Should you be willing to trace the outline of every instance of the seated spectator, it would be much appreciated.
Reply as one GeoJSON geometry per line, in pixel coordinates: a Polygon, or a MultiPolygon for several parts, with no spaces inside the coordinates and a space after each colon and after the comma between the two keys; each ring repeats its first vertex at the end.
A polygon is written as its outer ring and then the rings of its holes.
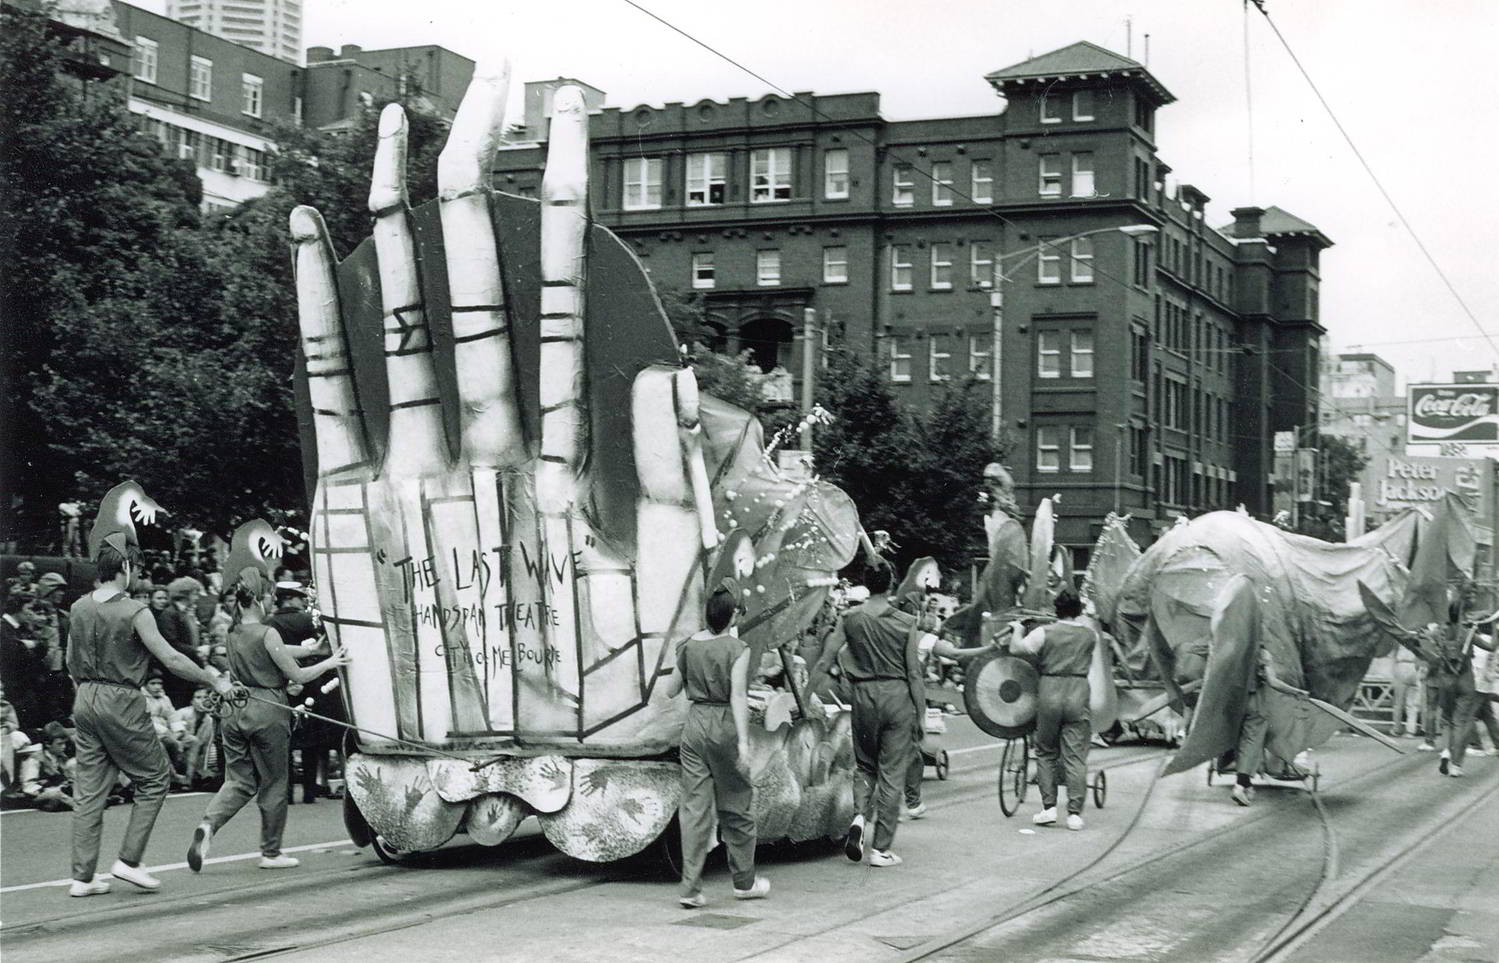
{"type": "Polygon", "coordinates": [[[54,721],[45,725],[42,744],[23,756],[20,766],[20,791],[34,808],[46,811],[71,810],[75,761],[72,757],[73,742],[68,731],[61,723],[54,721]]]}
{"type": "Polygon", "coordinates": [[[230,669],[227,652],[227,647],[223,644],[216,643],[210,649],[207,669],[220,677],[229,677],[230,669]]]}
{"type": "Polygon", "coordinates": [[[164,691],[162,676],[150,675],[142,691],[146,698],[147,709],[157,736],[166,750],[173,770],[173,782],[185,786],[188,781],[185,773],[184,755],[180,741],[172,728],[176,707],[164,691]]]}
{"type": "Polygon", "coordinates": [[[0,686],[0,792],[9,792],[16,783],[17,775],[15,755],[17,750],[30,743],[30,739],[20,729],[18,718],[14,708],[9,701],[5,699],[3,686],[0,686]]]}
{"type": "Polygon", "coordinates": [[[198,786],[210,780],[214,773],[210,765],[214,752],[214,746],[217,730],[215,717],[207,711],[206,702],[211,690],[200,686],[195,690],[190,704],[174,712],[171,727],[181,746],[186,767],[185,774],[190,785],[198,786]]]}
{"type": "Polygon", "coordinates": [[[35,590],[34,584],[36,580],[36,567],[34,563],[28,560],[23,560],[17,565],[16,574],[6,580],[6,595],[17,593],[34,594],[35,590]]]}

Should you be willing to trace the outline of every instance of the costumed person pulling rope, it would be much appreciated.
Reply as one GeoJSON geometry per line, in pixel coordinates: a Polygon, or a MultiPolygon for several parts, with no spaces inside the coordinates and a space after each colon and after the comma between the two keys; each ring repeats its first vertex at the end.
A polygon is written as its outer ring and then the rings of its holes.
{"type": "Polygon", "coordinates": [[[228,680],[216,678],[172,647],[159,631],[149,607],[128,594],[144,559],[135,536],[134,518],[150,524],[161,509],[132,480],[115,487],[103,499],[89,541],[89,552],[97,567],[99,586],[70,607],[67,666],[76,688],[73,711],[76,728],[75,805],[72,828],[72,882],[68,895],[81,898],[109,892],[109,879],[95,877],[106,801],[121,771],[130,778],[134,793],[131,815],[111,876],[151,892],[161,883],[139,866],[171,781],[172,767],[148,712],[143,688],[153,656],[173,674],[226,695],[232,689],[228,680]]]}
{"type": "Polygon", "coordinates": [[[269,597],[273,588],[271,562],[266,555],[279,553],[280,539],[266,522],[258,520],[243,525],[236,533],[225,575],[233,593],[233,621],[226,638],[231,677],[249,693],[239,710],[223,720],[222,731],[225,761],[225,782],[208,805],[203,821],[196,827],[186,860],[192,872],[201,872],[215,832],[228,822],[252,797],[257,799],[262,824],[260,869],[294,868],[300,861],[280,851],[289,803],[291,713],[286,688],[289,683],[306,684],[349,661],[346,651],[335,647],[329,657],[304,668],[295,661],[304,649],[285,645],[276,629],[266,624],[269,597]]]}

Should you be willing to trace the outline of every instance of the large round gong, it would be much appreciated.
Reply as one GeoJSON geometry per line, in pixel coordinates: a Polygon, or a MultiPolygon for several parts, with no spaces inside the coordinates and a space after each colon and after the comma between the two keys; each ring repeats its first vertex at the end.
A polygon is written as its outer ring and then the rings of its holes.
{"type": "Polygon", "coordinates": [[[1037,708],[1038,674],[1031,664],[1019,658],[996,651],[991,654],[977,656],[967,665],[965,683],[965,705],[970,718],[985,732],[1000,738],[1018,738],[1034,731],[1037,708]]]}

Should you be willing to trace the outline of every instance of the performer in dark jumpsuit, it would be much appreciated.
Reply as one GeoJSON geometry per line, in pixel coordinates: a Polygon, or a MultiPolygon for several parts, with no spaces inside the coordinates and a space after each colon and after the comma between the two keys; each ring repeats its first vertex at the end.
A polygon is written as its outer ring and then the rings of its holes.
{"type": "Polygon", "coordinates": [[[756,827],[752,813],[753,787],[750,780],[748,733],[748,647],[729,631],[738,611],[738,586],[731,577],[717,585],[706,606],[707,628],[678,644],[675,670],[667,685],[667,695],[674,696],[685,689],[690,706],[681,739],[682,797],[679,809],[683,864],[680,904],[691,909],[707,904],[701,889],[701,874],[706,857],[713,846],[714,815],[726,846],[736,899],[762,899],[770,890],[769,879],[755,875],[756,827]]]}
{"type": "Polygon", "coordinates": [[[1089,668],[1100,637],[1096,629],[1078,620],[1082,614],[1081,600],[1069,590],[1063,590],[1053,602],[1058,622],[1038,627],[1021,638],[1017,627],[1011,649],[1018,654],[1036,654],[1039,673],[1036,728],[1033,737],[1036,753],[1038,782],[1043,808],[1032,820],[1040,826],[1056,823],[1057,767],[1060,759],[1067,791],[1067,829],[1083,829],[1082,811],[1085,799],[1087,756],[1091,733],[1089,668]]]}
{"type": "Polygon", "coordinates": [[[225,782],[208,805],[203,822],[196,828],[187,858],[190,869],[199,873],[209,852],[213,834],[233,817],[252,797],[257,799],[262,824],[260,869],[294,868],[300,861],[281,852],[281,842],[287,815],[291,718],[286,691],[289,682],[304,684],[349,661],[342,649],[335,649],[330,657],[305,668],[294,661],[301,648],[285,646],[276,630],[265,623],[270,581],[252,569],[242,573],[234,588],[235,620],[226,637],[231,677],[254,697],[224,720],[222,727],[225,762],[225,782]]]}
{"type": "Polygon", "coordinates": [[[94,556],[100,587],[76,601],[70,609],[67,665],[76,687],[73,709],[76,750],[75,797],[72,831],[72,883],[68,895],[80,898],[109,892],[109,880],[95,878],[105,805],[121,771],[130,777],[134,792],[131,816],[111,876],[152,892],[161,882],[139,866],[171,781],[171,765],[149,717],[143,690],[152,656],[177,676],[223,693],[231,689],[227,680],[217,680],[175,649],[163,638],[148,607],[127,593],[143,559],[132,531],[99,532],[106,509],[101,506],[101,519],[90,542],[101,542],[94,556]]]}
{"type": "Polygon", "coordinates": [[[869,820],[874,820],[873,845],[868,855],[869,866],[882,867],[896,866],[903,860],[891,850],[901,810],[905,778],[917,743],[926,701],[918,656],[918,644],[923,633],[916,618],[895,608],[887,597],[895,580],[893,568],[882,560],[871,566],[864,577],[870,600],[847,611],[828,640],[809,681],[809,691],[819,691],[829,668],[846,643],[850,652],[846,674],[852,690],[852,724],[856,764],[855,815],[845,840],[845,855],[855,863],[865,858],[864,836],[869,820]]]}

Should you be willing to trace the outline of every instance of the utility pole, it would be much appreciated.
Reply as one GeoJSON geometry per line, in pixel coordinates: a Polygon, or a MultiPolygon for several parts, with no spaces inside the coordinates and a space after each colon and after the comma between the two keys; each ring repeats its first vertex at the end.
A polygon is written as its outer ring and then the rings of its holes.
{"type": "Polygon", "coordinates": [[[1003,362],[1002,350],[1003,322],[1003,292],[1004,276],[996,263],[994,290],[989,294],[992,311],[992,402],[991,432],[996,443],[1000,442],[1003,425],[1002,416],[1002,384],[1003,362]]]}
{"type": "Polygon", "coordinates": [[[820,345],[820,332],[816,308],[804,308],[801,409],[804,420],[804,426],[801,432],[800,447],[810,457],[813,450],[813,431],[810,421],[806,419],[813,407],[815,374],[817,366],[817,356],[820,345]]]}

